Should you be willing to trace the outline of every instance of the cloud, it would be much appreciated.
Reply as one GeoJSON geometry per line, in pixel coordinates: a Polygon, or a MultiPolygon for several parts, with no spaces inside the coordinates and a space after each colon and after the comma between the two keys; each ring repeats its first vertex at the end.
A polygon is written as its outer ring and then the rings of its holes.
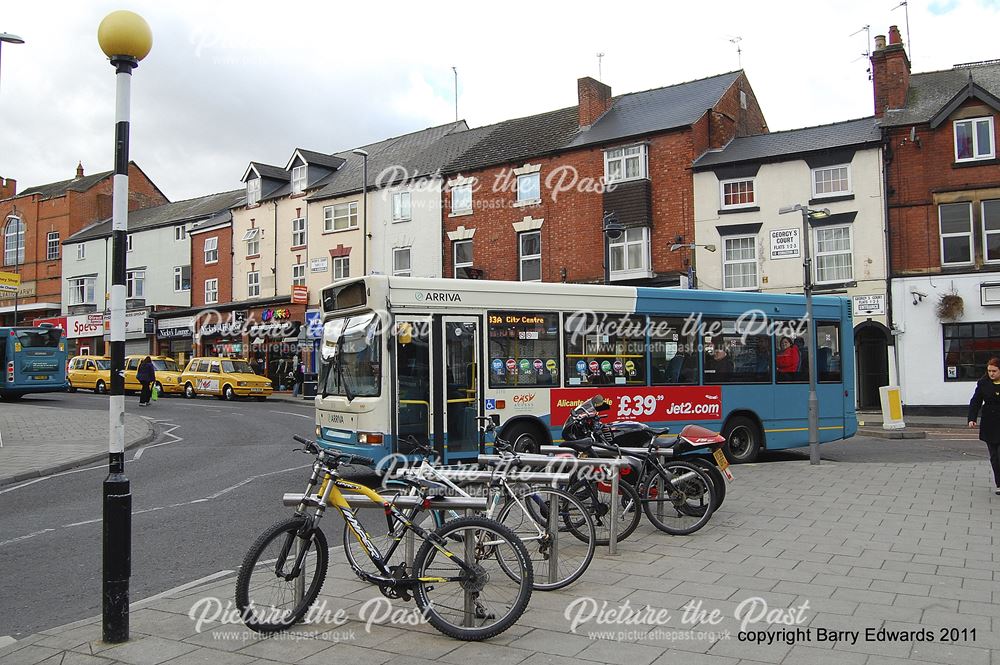
{"type": "Polygon", "coordinates": [[[958,5],[958,0],[935,0],[928,4],[928,10],[935,15],[943,15],[952,12],[958,5]]]}

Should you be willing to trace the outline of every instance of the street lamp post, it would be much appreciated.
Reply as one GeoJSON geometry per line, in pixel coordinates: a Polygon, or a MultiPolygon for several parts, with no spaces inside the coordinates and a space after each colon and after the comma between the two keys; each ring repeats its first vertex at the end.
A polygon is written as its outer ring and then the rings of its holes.
{"type": "Polygon", "coordinates": [[[808,407],[808,438],[811,466],[820,464],[818,425],[818,401],[816,385],[816,351],[815,334],[812,304],[812,282],[810,236],[810,221],[829,217],[830,213],[829,209],[815,210],[800,204],[779,208],[779,214],[785,214],[797,211],[801,213],[803,228],[803,285],[806,302],[808,374],[809,382],[808,407]]]}
{"type": "Polygon", "coordinates": [[[362,202],[363,206],[362,221],[363,243],[363,276],[367,276],[368,272],[367,265],[368,243],[367,216],[367,193],[368,171],[368,161],[369,153],[362,149],[354,149],[352,153],[363,157],[362,191],[362,202]]]}
{"type": "Polygon", "coordinates": [[[98,42],[116,71],[115,156],[112,210],[112,277],[110,313],[111,381],[109,413],[110,430],[109,443],[109,474],[104,482],[103,521],[103,641],[111,643],[125,642],[129,637],[129,580],[131,569],[131,499],[130,484],[124,473],[124,366],[126,275],[126,245],[128,201],[129,124],[131,73],[152,48],[152,36],[148,24],[139,15],[119,9],[103,18],[98,30],[98,42]]]}
{"type": "Polygon", "coordinates": [[[24,40],[20,37],[16,35],[4,32],[0,34],[0,52],[2,52],[2,47],[3,43],[18,44],[25,44],[24,40]]]}
{"type": "Polygon", "coordinates": [[[610,266],[611,256],[610,241],[619,239],[625,232],[625,227],[618,221],[617,214],[613,211],[604,213],[602,221],[602,232],[605,237],[604,284],[606,285],[610,284],[610,274],[611,270],[610,266]]]}
{"type": "Polygon", "coordinates": [[[682,237],[678,236],[677,242],[671,245],[670,251],[674,252],[686,247],[691,251],[689,263],[688,278],[688,288],[697,290],[698,286],[696,271],[696,248],[701,247],[710,252],[714,253],[717,249],[716,245],[712,244],[686,243],[681,242],[682,237]]]}

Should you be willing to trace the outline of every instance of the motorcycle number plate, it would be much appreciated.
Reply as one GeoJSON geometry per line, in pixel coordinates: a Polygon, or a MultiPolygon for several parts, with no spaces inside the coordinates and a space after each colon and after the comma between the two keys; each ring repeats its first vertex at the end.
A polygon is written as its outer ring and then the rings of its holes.
{"type": "Polygon", "coordinates": [[[733,475],[729,469],[730,464],[728,460],[721,449],[718,449],[713,452],[713,456],[720,470],[726,477],[728,481],[732,481],[734,479],[733,475]]]}

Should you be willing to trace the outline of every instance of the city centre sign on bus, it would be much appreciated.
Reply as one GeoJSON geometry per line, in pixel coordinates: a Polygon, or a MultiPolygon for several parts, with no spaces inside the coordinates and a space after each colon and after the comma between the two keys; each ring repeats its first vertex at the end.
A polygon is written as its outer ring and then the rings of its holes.
{"type": "Polygon", "coordinates": [[[778,229],[770,231],[770,259],[797,258],[800,256],[799,241],[800,230],[796,228],[778,229]]]}

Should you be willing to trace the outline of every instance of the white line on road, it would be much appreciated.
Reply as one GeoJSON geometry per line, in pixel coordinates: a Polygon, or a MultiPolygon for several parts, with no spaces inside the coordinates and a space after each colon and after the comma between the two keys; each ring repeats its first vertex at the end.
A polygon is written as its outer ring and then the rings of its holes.
{"type": "Polygon", "coordinates": [[[77,522],[65,525],[60,528],[66,528],[85,525],[100,522],[102,521],[102,518],[93,519],[84,521],[77,522]]]}
{"type": "Polygon", "coordinates": [[[312,420],[314,416],[295,413],[283,411],[271,410],[272,413],[276,413],[290,415],[294,416],[308,419],[312,420]]]}
{"type": "Polygon", "coordinates": [[[48,528],[31,533],[8,540],[4,541],[0,541],[0,547],[17,542],[29,539],[30,538],[47,533],[56,530],[52,528],[48,528]]]}

